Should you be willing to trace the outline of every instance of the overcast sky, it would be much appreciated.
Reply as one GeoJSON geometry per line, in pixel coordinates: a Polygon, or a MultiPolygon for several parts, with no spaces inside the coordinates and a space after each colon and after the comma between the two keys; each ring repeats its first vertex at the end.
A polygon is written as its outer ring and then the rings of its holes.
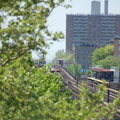
{"type": "MultiPolygon", "coordinates": [[[[68,2],[71,0],[65,0],[72,5],[72,8],[67,9],[60,7],[57,8],[53,11],[48,20],[48,25],[50,30],[54,32],[57,31],[62,31],[65,35],[66,33],[66,14],[91,14],[91,1],[94,1],[92,0],[73,0],[72,2],[68,2]]],[[[58,42],[54,42],[53,45],[51,45],[50,49],[48,51],[47,60],[52,60],[54,58],[56,51],[61,49],[65,49],[65,44],[66,44],[65,40],[65,39],[58,42]]],[[[108,10],[109,14],[120,14],[120,0],[107,0],[109,1],[108,3],[109,7],[108,5],[108,10]]],[[[104,0],[99,0],[101,3],[101,13],[104,13],[104,0]]],[[[35,55],[34,57],[36,57],[35,55]]]]}

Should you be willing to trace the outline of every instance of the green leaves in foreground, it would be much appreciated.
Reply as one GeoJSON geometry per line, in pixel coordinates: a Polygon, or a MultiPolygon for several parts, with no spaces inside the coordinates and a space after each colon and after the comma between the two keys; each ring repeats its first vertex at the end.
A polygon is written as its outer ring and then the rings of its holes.
{"type": "Polygon", "coordinates": [[[85,83],[83,83],[82,86],[81,90],[82,90],[81,94],[80,95],[80,106],[79,110],[80,108],[79,115],[80,116],[79,119],[82,120],[80,119],[85,120],[109,120],[113,119],[116,113],[118,106],[119,104],[120,106],[120,93],[118,97],[118,98],[114,100],[114,102],[109,103],[105,103],[105,96],[107,92],[108,89],[103,85],[100,85],[97,93],[94,93],[94,94],[90,92],[85,83]]]}
{"type": "Polygon", "coordinates": [[[0,12],[1,10],[0,19],[0,44],[1,42],[0,51],[0,65],[1,67],[6,65],[8,63],[28,53],[29,52],[34,51],[40,56],[46,55],[46,49],[49,48],[49,40],[55,41],[60,40],[64,38],[64,34],[60,31],[53,32],[48,29],[48,18],[54,9],[59,6],[62,6],[66,8],[70,7],[68,4],[68,7],[65,3],[64,4],[65,0],[0,0],[0,12]]]}
{"type": "Polygon", "coordinates": [[[49,66],[44,67],[40,69],[34,67],[34,65],[32,68],[32,61],[30,61],[30,57],[22,57],[9,64],[8,64],[4,67],[0,68],[0,118],[4,120],[58,120],[92,120],[90,119],[99,120],[108,120],[112,119],[116,112],[117,107],[119,104],[120,99],[119,98],[117,99],[112,103],[105,104],[104,99],[105,94],[107,90],[102,84],[100,87],[98,93],[93,94],[89,92],[88,87],[84,84],[82,84],[80,96],[80,100],[71,100],[71,90],[68,89],[66,92],[60,92],[63,87],[64,87],[62,81],[61,76],[57,76],[56,73],[51,73],[50,70],[49,66]]]}
{"type": "Polygon", "coordinates": [[[3,119],[19,120],[22,119],[28,120],[27,119],[36,119],[40,120],[52,118],[52,116],[55,120],[58,116],[56,115],[59,107],[59,110],[64,103],[64,100],[67,105],[69,101],[70,103],[70,99],[69,92],[67,93],[58,92],[63,88],[62,80],[60,76],[56,76],[56,74],[49,73],[50,69],[49,68],[45,68],[39,69],[32,67],[29,65],[27,57],[24,57],[17,60],[3,68],[0,68],[1,72],[0,79],[0,118],[3,119]],[[21,65],[21,60],[22,62],[24,58],[24,61],[21,65]]]}

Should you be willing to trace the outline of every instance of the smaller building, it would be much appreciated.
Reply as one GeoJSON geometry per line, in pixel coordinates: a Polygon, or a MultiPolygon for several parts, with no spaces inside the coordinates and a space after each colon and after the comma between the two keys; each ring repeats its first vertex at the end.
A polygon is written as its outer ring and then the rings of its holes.
{"type": "Polygon", "coordinates": [[[120,57],[120,36],[118,36],[114,38],[114,56],[118,57],[119,55],[120,57]]]}
{"type": "Polygon", "coordinates": [[[58,64],[64,67],[67,67],[73,63],[71,61],[67,61],[64,59],[58,59],[57,61],[57,65],[58,64]]]}
{"type": "Polygon", "coordinates": [[[101,79],[100,80],[104,79],[111,82],[115,83],[119,83],[120,82],[119,79],[119,71],[117,67],[112,67],[109,69],[103,69],[99,66],[95,66],[90,69],[95,72],[95,76],[93,76],[97,79],[101,79]]]}
{"type": "Polygon", "coordinates": [[[99,68],[92,68],[91,70],[95,72],[95,77],[96,79],[100,79],[100,80],[104,79],[108,81],[113,82],[114,80],[114,70],[105,69],[99,68]]]}
{"type": "Polygon", "coordinates": [[[62,66],[64,65],[65,59],[58,59],[57,61],[57,65],[58,64],[62,66]]]}
{"type": "Polygon", "coordinates": [[[82,65],[82,69],[89,69],[92,65],[92,54],[96,48],[100,48],[101,46],[97,44],[91,44],[87,43],[89,44],[84,44],[74,45],[73,48],[73,54],[76,61],[78,63],[82,65]]]}

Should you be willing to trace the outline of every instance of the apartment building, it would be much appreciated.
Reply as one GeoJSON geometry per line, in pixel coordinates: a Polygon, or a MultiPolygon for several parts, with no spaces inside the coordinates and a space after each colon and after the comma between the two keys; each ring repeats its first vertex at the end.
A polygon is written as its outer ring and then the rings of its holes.
{"type": "MultiPolygon", "coordinates": [[[[75,53],[75,51],[79,51],[80,48],[81,50],[85,48],[87,52],[88,53],[91,48],[91,47],[88,46],[84,47],[80,47],[84,44],[92,44],[96,46],[92,46],[94,50],[99,47],[101,47],[105,46],[110,43],[110,42],[116,35],[120,35],[120,15],[108,14],[108,0],[105,0],[105,14],[100,14],[100,2],[98,1],[92,1],[91,6],[91,15],[77,14],[70,14],[66,15],[66,51],[69,51],[73,53],[73,47],[74,45],[74,49],[79,49],[74,51],[74,54],[77,62],[83,64],[82,65],[83,67],[87,64],[82,63],[83,62],[78,62],[79,61],[80,61],[82,55],[80,54],[78,53],[80,52],[75,53]]],[[[87,60],[89,59],[84,59],[84,62],[86,63],[88,62],[87,60]]],[[[84,54],[84,56],[87,56],[87,54],[84,54]]],[[[89,67],[91,64],[90,62],[89,67]]]]}

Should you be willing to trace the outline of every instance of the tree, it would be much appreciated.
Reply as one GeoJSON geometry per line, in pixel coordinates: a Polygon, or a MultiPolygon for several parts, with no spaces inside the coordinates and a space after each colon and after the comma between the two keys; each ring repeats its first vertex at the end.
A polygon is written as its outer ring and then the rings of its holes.
{"type": "Polygon", "coordinates": [[[28,0],[30,1],[22,0],[9,0],[11,1],[5,0],[6,1],[1,0],[0,3],[1,4],[0,7],[1,14],[0,15],[0,34],[1,46],[3,47],[0,47],[0,65],[3,66],[7,64],[9,62],[14,60],[27,53],[33,51],[35,51],[40,54],[39,55],[44,57],[45,54],[47,54],[45,49],[49,46],[47,43],[47,39],[57,40],[60,39],[64,38],[64,36],[62,32],[60,32],[52,33],[52,32],[48,30],[47,23],[47,19],[50,15],[53,10],[58,6],[61,6],[68,7],[68,6],[64,4],[64,0],[56,0],[58,1],[51,0],[47,0],[43,1],[39,0],[28,0]],[[8,23],[5,22],[8,21],[8,23]]]}
{"type": "Polygon", "coordinates": [[[71,54],[67,56],[66,60],[72,62],[74,62],[75,61],[73,57],[73,54],[71,54]]]}
{"type": "Polygon", "coordinates": [[[55,55],[54,59],[52,60],[52,64],[56,64],[57,60],[60,59],[66,59],[64,60],[69,61],[73,63],[67,67],[68,71],[74,75],[74,76],[79,77],[81,76],[81,65],[75,62],[75,59],[73,58],[73,54],[72,54],[69,52],[65,52],[63,48],[62,50],[58,50],[55,55]]]}
{"type": "MultiPolygon", "coordinates": [[[[68,91],[65,93],[59,92],[62,88],[63,86],[61,76],[56,76],[56,75],[49,72],[51,68],[45,68],[39,69],[31,66],[33,62],[29,59],[31,58],[29,55],[29,58],[24,56],[18,59],[5,67],[1,67],[0,69],[2,73],[0,75],[0,98],[1,96],[0,103],[0,118],[3,119],[12,119],[16,120],[25,119],[33,119],[37,120],[42,119],[57,119],[56,112],[55,109],[59,107],[59,104],[63,101],[67,102],[66,103],[66,104],[70,102],[69,97],[65,97],[67,96],[71,96],[68,91]],[[54,113],[51,112],[55,111],[54,113]]],[[[60,117],[59,114],[58,117],[60,117]]]]}
{"type": "Polygon", "coordinates": [[[0,78],[0,97],[1,95],[0,104],[0,118],[3,119],[16,119],[14,120],[27,119],[39,120],[46,119],[56,119],[63,120],[73,119],[77,120],[82,119],[82,120],[95,119],[99,119],[107,117],[108,120],[112,119],[116,113],[117,107],[119,104],[120,99],[116,99],[113,103],[109,103],[109,104],[105,106],[104,103],[105,95],[107,91],[107,87],[106,89],[105,86],[101,86],[99,91],[97,93],[93,94],[91,93],[85,84],[81,85],[84,87],[79,88],[83,91],[80,94],[80,100],[71,100],[71,92],[72,91],[68,90],[65,92],[60,92],[63,87],[62,80],[61,76],[56,76],[56,74],[50,73],[50,68],[48,67],[44,67],[40,69],[31,66],[34,62],[30,60],[31,56],[27,57],[23,56],[10,64],[0,68],[1,72],[2,72],[0,78]]]}
{"type": "MultiPolygon", "coordinates": [[[[88,100],[86,105],[84,97],[81,101],[77,100],[71,100],[71,93],[70,89],[65,92],[60,92],[63,87],[62,80],[61,76],[56,76],[56,74],[50,73],[50,69],[49,66],[44,67],[40,69],[36,68],[32,59],[31,52],[33,50],[37,51],[41,56],[46,54],[45,48],[48,47],[45,36],[52,38],[54,40],[64,37],[62,33],[58,33],[53,34],[48,30],[47,25],[47,18],[56,6],[63,5],[64,0],[60,0],[56,1],[52,0],[43,0],[45,1],[37,0],[0,0],[0,9],[2,14],[0,14],[0,38],[1,42],[0,53],[0,84],[0,118],[4,120],[35,120],[41,120],[45,119],[47,120],[51,119],[56,120],[62,120],[75,119],[77,120],[82,119],[84,120],[86,115],[92,118],[97,118],[97,115],[101,115],[105,111],[99,112],[101,113],[96,115],[96,116],[92,116],[92,113],[87,114],[88,110],[84,111],[84,108],[88,108],[89,102],[88,100]],[[3,29],[3,25],[7,19],[12,16],[11,20],[9,20],[8,24],[3,29]],[[76,108],[80,108],[80,112],[78,109],[76,108]]],[[[97,95],[89,100],[94,101],[95,104],[99,99],[97,95]]],[[[116,103],[111,105],[113,112],[116,107],[116,103]]],[[[88,90],[86,93],[82,92],[85,97],[89,95],[88,90]]],[[[104,117],[111,111],[106,110],[106,114],[102,115],[104,117]]],[[[97,108],[101,108],[98,105],[94,111],[98,110],[97,108]]]]}
{"type": "Polygon", "coordinates": [[[63,49],[59,50],[55,53],[55,56],[52,61],[52,65],[55,65],[58,59],[64,59],[70,61],[72,61],[73,57],[73,55],[69,52],[65,52],[65,50],[63,49]]]}
{"type": "Polygon", "coordinates": [[[106,45],[108,46],[102,47],[100,48],[95,50],[93,53],[92,59],[93,65],[100,65],[104,68],[106,69],[110,69],[110,67],[114,66],[114,46],[112,45],[106,45]]]}
{"type": "Polygon", "coordinates": [[[81,69],[82,69],[81,65],[75,62],[72,63],[74,64],[69,65],[67,68],[76,78],[81,76],[81,69]]]}
{"type": "Polygon", "coordinates": [[[115,66],[114,56],[107,56],[106,58],[101,60],[96,63],[102,67],[102,68],[109,69],[114,66],[115,66]]]}
{"type": "Polygon", "coordinates": [[[86,75],[91,77],[93,73],[93,71],[89,70],[87,70],[86,73],[86,75]]]}
{"type": "Polygon", "coordinates": [[[89,91],[89,89],[85,83],[82,83],[82,87],[81,88],[82,92],[80,94],[81,98],[80,96],[80,106],[78,106],[80,111],[79,112],[79,119],[86,120],[90,119],[101,120],[109,120],[114,119],[114,117],[116,113],[117,108],[120,103],[119,101],[120,97],[120,94],[117,99],[110,103],[106,104],[105,103],[105,95],[108,89],[106,88],[104,84],[100,85],[99,84],[99,88],[98,92],[94,93],[94,94],[89,91]]]}

